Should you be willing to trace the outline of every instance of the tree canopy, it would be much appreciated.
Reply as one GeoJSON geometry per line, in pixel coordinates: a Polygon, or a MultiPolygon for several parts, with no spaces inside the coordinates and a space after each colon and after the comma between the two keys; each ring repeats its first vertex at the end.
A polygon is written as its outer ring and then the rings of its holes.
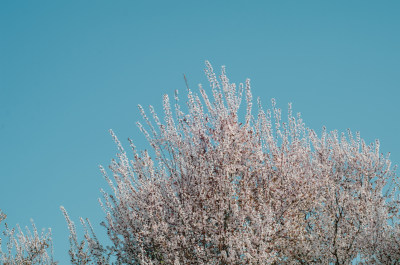
{"type": "Polygon", "coordinates": [[[181,105],[177,91],[172,101],[166,94],[163,99],[163,119],[150,105],[149,114],[139,105],[145,124],[138,123],[152,150],[139,151],[131,140],[132,160],[111,130],[111,134],[120,151],[109,167],[112,177],[105,169],[101,170],[112,192],[102,191],[103,197],[101,205],[105,213],[104,226],[110,241],[108,245],[100,243],[89,221],[81,219],[86,232],[82,242],[78,238],[74,223],[62,207],[70,232],[70,255],[72,264],[349,264],[353,262],[364,264],[400,264],[399,183],[389,158],[380,153],[378,140],[368,146],[358,133],[329,132],[324,128],[320,135],[305,126],[300,114],[293,115],[290,103],[287,118],[282,119],[282,113],[273,100],[270,108],[265,110],[259,99],[254,109],[250,80],[237,86],[229,81],[224,66],[218,79],[209,62],[206,62],[206,73],[212,89],[208,93],[200,86],[198,95],[188,88],[186,105],[181,105]]]}

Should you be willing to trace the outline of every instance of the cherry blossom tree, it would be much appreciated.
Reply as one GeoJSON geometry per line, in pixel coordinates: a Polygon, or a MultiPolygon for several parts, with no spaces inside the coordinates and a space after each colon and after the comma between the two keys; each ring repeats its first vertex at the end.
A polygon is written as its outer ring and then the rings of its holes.
{"type": "MultiPolygon", "coordinates": [[[[3,251],[1,238],[0,241],[0,263],[6,265],[32,265],[36,264],[39,265],[43,264],[50,265],[54,265],[59,264],[53,260],[51,230],[49,229],[47,233],[42,232],[40,235],[35,225],[32,220],[32,232],[27,226],[25,234],[17,224],[17,229],[8,227],[7,223],[4,223],[5,227],[3,234],[8,240],[7,243],[6,251],[3,251]]],[[[6,215],[0,210],[0,224],[6,219],[6,215]]]]}
{"type": "Polygon", "coordinates": [[[356,262],[363,264],[400,264],[399,184],[388,157],[379,152],[379,142],[367,145],[359,134],[330,132],[323,128],[321,135],[306,127],[300,115],[293,115],[290,103],[287,118],[282,120],[282,113],[273,100],[270,109],[265,110],[259,99],[254,111],[249,79],[237,86],[229,81],[224,68],[218,79],[210,64],[206,62],[206,74],[210,83],[212,98],[200,85],[199,96],[188,88],[186,105],[181,105],[177,91],[172,101],[167,95],[163,98],[164,119],[160,118],[151,105],[149,114],[139,105],[145,124],[138,123],[152,150],[139,151],[130,139],[133,158],[129,159],[127,153],[113,132],[111,133],[120,151],[110,166],[112,177],[101,167],[102,172],[110,187],[111,192],[102,191],[103,198],[100,202],[106,216],[103,224],[111,243],[107,248],[100,244],[88,220],[81,220],[86,232],[84,240],[78,241],[75,227],[64,208],[62,208],[70,229],[71,259],[73,264],[187,264],[349,264],[356,262]],[[241,110],[242,100],[246,108],[241,110]]]}

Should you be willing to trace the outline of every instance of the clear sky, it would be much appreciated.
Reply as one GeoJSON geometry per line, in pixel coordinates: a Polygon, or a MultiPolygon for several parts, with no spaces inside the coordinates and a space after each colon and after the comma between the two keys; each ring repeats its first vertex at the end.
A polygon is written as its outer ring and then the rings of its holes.
{"type": "MultiPolygon", "coordinates": [[[[318,130],[324,125],[329,129],[360,131],[367,143],[377,138],[381,140],[382,153],[391,152],[394,165],[400,163],[400,101],[400,1],[310,1],[121,1],[33,1],[1,0],[0,7],[0,207],[8,216],[8,223],[13,226],[17,223],[25,227],[32,217],[39,228],[52,227],[55,247],[55,257],[63,264],[68,264],[68,230],[59,207],[63,204],[77,224],[79,216],[89,217],[94,224],[100,223],[104,216],[98,204],[99,189],[107,186],[98,169],[99,164],[107,166],[117,150],[107,130],[112,128],[126,147],[130,136],[140,148],[149,148],[135,124],[140,117],[136,104],[160,106],[163,93],[172,94],[175,89],[185,92],[184,73],[194,91],[198,83],[209,85],[203,73],[205,59],[210,61],[216,69],[225,64],[231,81],[242,82],[251,77],[254,97],[260,97],[267,107],[273,96],[283,110],[291,101],[295,112],[301,112],[308,127],[318,130]]],[[[103,229],[96,225],[96,230],[102,234],[103,229]]]]}

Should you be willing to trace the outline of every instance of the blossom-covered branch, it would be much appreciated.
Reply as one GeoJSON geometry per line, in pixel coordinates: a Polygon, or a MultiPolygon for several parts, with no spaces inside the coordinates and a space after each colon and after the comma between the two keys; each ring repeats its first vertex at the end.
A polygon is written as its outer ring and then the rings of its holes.
{"type": "MultiPolygon", "coordinates": [[[[6,251],[3,251],[1,238],[0,241],[0,258],[1,264],[8,265],[32,265],[36,264],[39,265],[43,264],[48,265],[54,265],[59,264],[53,260],[51,230],[49,229],[47,233],[43,232],[39,234],[35,225],[32,220],[32,232],[27,226],[25,234],[17,224],[17,229],[8,227],[7,223],[4,223],[5,227],[3,234],[8,240],[6,244],[6,251]]],[[[0,224],[6,217],[6,215],[0,211],[0,224]]]]}
{"type": "Polygon", "coordinates": [[[114,257],[116,264],[349,264],[354,261],[366,264],[387,264],[399,261],[399,235],[399,185],[389,159],[379,152],[379,141],[368,146],[358,134],[322,131],[321,135],[306,127],[300,115],[293,115],[290,104],[287,119],[282,119],[281,110],[277,108],[274,99],[270,109],[265,110],[258,99],[258,110],[253,110],[253,101],[249,80],[237,86],[229,81],[224,68],[218,79],[210,64],[206,62],[206,72],[211,88],[211,96],[200,86],[200,96],[189,89],[186,106],[181,105],[177,92],[173,104],[167,94],[163,100],[164,115],[161,119],[150,105],[150,115],[139,105],[145,124],[137,123],[151,145],[152,151],[138,151],[131,140],[133,159],[130,159],[115,134],[110,131],[119,149],[118,157],[110,165],[111,177],[102,169],[105,178],[110,186],[112,193],[103,192],[104,197],[101,203],[106,215],[104,225],[112,245],[107,248],[102,247],[93,233],[86,232],[87,250],[80,250],[73,224],[64,210],[71,233],[72,257],[96,255],[106,262],[105,257],[114,257]],[[244,118],[240,107],[244,98],[245,106],[244,118]]]}

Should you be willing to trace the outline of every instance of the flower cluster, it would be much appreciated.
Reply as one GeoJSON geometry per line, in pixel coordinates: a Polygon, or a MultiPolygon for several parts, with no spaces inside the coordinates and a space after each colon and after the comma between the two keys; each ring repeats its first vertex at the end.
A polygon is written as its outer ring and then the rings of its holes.
{"type": "Polygon", "coordinates": [[[200,96],[188,89],[187,106],[181,106],[176,92],[173,105],[168,95],[163,97],[164,118],[160,119],[151,106],[149,115],[139,106],[145,122],[138,125],[152,147],[151,151],[138,151],[131,140],[133,155],[132,161],[113,132],[111,133],[119,149],[118,159],[110,165],[112,177],[101,169],[113,193],[103,192],[104,198],[101,203],[106,215],[104,225],[112,245],[107,248],[101,246],[89,224],[84,241],[78,243],[74,226],[64,209],[71,233],[71,257],[78,265],[93,262],[97,264],[109,264],[111,255],[117,264],[349,264],[355,261],[366,264],[388,264],[399,261],[399,185],[389,159],[379,152],[379,142],[368,145],[357,135],[323,131],[320,136],[305,126],[299,114],[293,116],[290,104],[287,119],[283,119],[273,99],[271,109],[265,110],[258,99],[258,109],[254,111],[249,79],[238,86],[228,80],[224,67],[218,79],[207,61],[206,74],[210,82],[212,97],[200,86],[200,96]],[[240,108],[242,98],[246,105],[243,116],[240,108]],[[83,249],[86,240],[87,250],[83,249]]]}
{"type": "MultiPolygon", "coordinates": [[[[7,223],[5,223],[5,230],[2,234],[8,239],[6,252],[3,252],[0,238],[0,263],[6,265],[32,265],[36,264],[39,265],[43,264],[50,265],[55,265],[58,263],[53,260],[52,245],[51,230],[49,229],[47,233],[43,233],[39,234],[35,225],[32,220],[32,226],[33,232],[26,226],[26,233],[23,232],[21,228],[17,225],[17,229],[8,227],[7,223]]],[[[6,217],[6,215],[0,211],[0,224],[6,217]]]]}

